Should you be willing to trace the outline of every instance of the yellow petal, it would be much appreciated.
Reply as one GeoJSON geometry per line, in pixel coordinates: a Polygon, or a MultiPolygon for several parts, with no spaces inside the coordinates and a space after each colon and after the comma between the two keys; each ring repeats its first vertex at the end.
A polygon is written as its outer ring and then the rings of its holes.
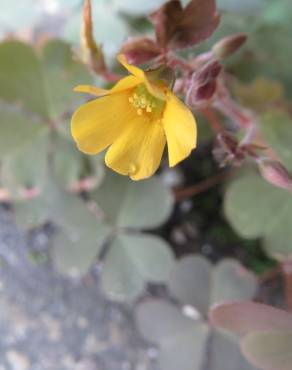
{"type": "Polygon", "coordinates": [[[163,128],[157,121],[152,121],[147,120],[143,117],[136,116],[135,118],[123,133],[111,146],[107,152],[105,159],[107,166],[108,166],[117,172],[123,175],[129,175],[134,180],[140,180],[152,176],[159,166],[162,156],[166,141],[163,128]]]}
{"type": "Polygon", "coordinates": [[[107,95],[109,92],[109,90],[100,88],[90,85],[79,85],[74,88],[75,93],[76,92],[78,92],[91,94],[99,97],[100,96],[107,95]]]}
{"type": "Polygon", "coordinates": [[[144,80],[145,76],[144,71],[141,69],[135,66],[128,63],[126,58],[124,54],[119,54],[117,57],[118,61],[133,75],[140,79],[141,81],[144,80]]]}
{"type": "Polygon", "coordinates": [[[119,93],[99,98],[81,106],[75,113],[72,118],[71,125],[71,129],[72,135],[78,146],[81,151],[88,154],[96,154],[103,150],[115,141],[114,140],[124,131],[131,120],[136,116],[136,112],[131,108],[128,101],[130,95],[126,92],[119,93]]]}
{"type": "Polygon", "coordinates": [[[73,89],[77,92],[87,93],[93,95],[98,96],[98,97],[120,92],[125,90],[130,89],[138,85],[138,84],[142,82],[134,76],[127,76],[119,81],[110,89],[104,89],[100,88],[90,85],[79,85],[73,89]]]}
{"type": "Polygon", "coordinates": [[[163,117],[163,125],[167,139],[169,162],[170,167],[172,167],[190,155],[191,151],[196,147],[197,137],[197,130],[195,118],[190,110],[173,94],[169,91],[168,95],[168,99],[163,117]]]}
{"type": "Polygon", "coordinates": [[[162,100],[166,100],[166,97],[167,89],[165,85],[161,83],[155,83],[154,81],[150,81],[148,77],[147,76],[147,72],[145,72],[141,69],[135,66],[128,63],[124,54],[119,54],[117,58],[120,63],[134,76],[139,79],[139,80],[145,84],[150,94],[151,94],[157,98],[162,100]]]}
{"type": "Polygon", "coordinates": [[[136,86],[141,83],[141,80],[134,76],[127,76],[116,83],[110,91],[110,93],[115,93],[130,89],[136,86]]]}

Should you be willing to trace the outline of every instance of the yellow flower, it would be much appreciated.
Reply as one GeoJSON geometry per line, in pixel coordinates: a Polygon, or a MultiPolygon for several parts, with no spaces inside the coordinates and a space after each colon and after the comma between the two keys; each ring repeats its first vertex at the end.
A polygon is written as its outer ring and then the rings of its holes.
{"type": "Polygon", "coordinates": [[[92,86],[84,85],[76,87],[74,91],[89,93],[99,97],[98,98],[81,106],[72,117],[71,128],[72,135],[80,151],[94,155],[109,147],[105,157],[106,165],[122,175],[128,175],[134,180],[140,180],[151,176],[158,169],[166,143],[168,147],[169,163],[171,167],[186,158],[196,146],[196,122],[191,112],[167,87],[163,82],[150,80],[146,72],[133,65],[129,65],[123,55],[119,55],[118,61],[132,74],[120,80],[111,90],[105,90],[92,86]]]}

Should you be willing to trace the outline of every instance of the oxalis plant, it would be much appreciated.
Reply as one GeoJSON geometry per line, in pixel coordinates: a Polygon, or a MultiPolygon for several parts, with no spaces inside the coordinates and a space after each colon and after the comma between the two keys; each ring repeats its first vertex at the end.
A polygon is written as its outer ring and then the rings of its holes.
{"type": "Polygon", "coordinates": [[[0,144],[1,174],[0,200],[10,205],[14,219],[23,228],[30,230],[49,224],[53,226],[52,248],[47,256],[61,273],[85,277],[95,270],[99,273],[101,287],[109,299],[130,304],[134,308],[137,327],[144,338],[157,348],[157,359],[161,370],[240,370],[247,369],[292,370],[292,299],[292,145],[292,129],[291,108],[288,102],[292,80],[287,71],[286,49],[273,42],[276,31],[284,35],[292,9],[289,2],[281,1],[275,13],[275,3],[267,1],[261,8],[261,1],[247,2],[242,24],[250,31],[249,24],[254,22],[252,36],[248,39],[245,33],[226,33],[225,18],[232,16],[234,9],[214,0],[169,1],[151,2],[139,5],[137,1],[98,3],[102,10],[111,10],[112,29],[106,31],[107,36],[118,27],[124,40],[115,56],[118,64],[112,61],[112,50],[107,43],[99,44],[101,17],[98,21],[92,3],[88,0],[80,7],[74,2],[74,16],[65,27],[64,38],[71,39],[69,35],[74,22],[81,26],[81,43],[75,48],[62,39],[43,39],[32,45],[10,37],[0,44],[0,93],[1,129],[0,144]],[[200,193],[219,183],[224,183],[224,215],[235,231],[245,239],[259,239],[266,255],[275,261],[275,268],[260,278],[233,259],[223,259],[214,266],[203,256],[192,254],[176,259],[173,249],[157,230],[168,220],[176,204],[200,193]],[[180,164],[189,157],[195,158],[207,137],[212,143],[218,173],[198,184],[176,187],[169,185],[166,174],[177,174],[180,164]],[[281,310],[252,300],[259,300],[257,294],[261,281],[277,275],[282,276],[286,300],[281,310]],[[133,23],[136,16],[146,15],[152,31],[129,37],[130,32],[125,19],[133,23]],[[284,83],[257,76],[261,70],[270,77],[272,55],[281,70],[273,77],[284,83]],[[253,82],[244,82],[247,62],[255,70],[253,82]],[[262,14],[263,24],[254,21],[259,10],[262,14]],[[220,14],[226,6],[229,12],[220,14]],[[265,42],[271,40],[270,50],[265,42]]]}

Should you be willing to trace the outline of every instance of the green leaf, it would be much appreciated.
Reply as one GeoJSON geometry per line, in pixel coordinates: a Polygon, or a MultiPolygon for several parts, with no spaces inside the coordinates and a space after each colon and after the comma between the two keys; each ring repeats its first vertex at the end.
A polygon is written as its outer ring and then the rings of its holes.
{"type": "Polygon", "coordinates": [[[243,351],[247,358],[256,366],[262,369],[269,370],[291,370],[292,358],[292,331],[288,332],[263,332],[253,333],[245,337],[242,344],[243,351]]]}
{"type": "Polygon", "coordinates": [[[190,256],[184,257],[177,261],[170,273],[168,285],[170,291],[175,297],[179,299],[181,303],[193,306],[201,312],[208,312],[210,297],[211,276],[212,266],[210,262],[205,257],[192,255],[190,256]]]}
{"type": "Polygon", "coordinates": [[[80,179],[82,171],[83,163],[83,159],[82,155],[78,150],[72,140],[70,141],[64,138],[57,136],[55,141],[55,145],[54,149],[55,153],[54,163],[54,167],[56,178],[60,184],[62,184],[65,188],[69,188],[73,184],[80,179]]]}
{"type": "Polygon", "coordinates": [[[59,270],[64,273],[72,273],[85,274],[93,264],[105,243],[106,239],[109,234],[109,228],[102,224],[95,221],[90,223],[86,222],[77,227],[74,226],[74,231],[70,233],[66,233],[64,230],[60,230],[54,238],[53,243],[54,250],[53,254],[54,260],[59,270]]]}
{"type": "Polygon", "coordinates": [[[136,311],[136,318],[139,329],[144,338],[157,344],[160,350],[159,355],[159,364],[161,370],[175,370],[179,369],[190,370],[200,370],[203,365],[205,345],[206,345],[209,332],[209,328],[203,323],[184,316],[178,308],[166,302],[159,300],[153,300],[140,305],[136,311]]]}
{"type": "Polygon", "coordinates": [[[82,274],[86,273],[97,257],[110,233],[111,229],[96,218],[89,210],[81,199],[61,191],[52,182],[45,190],[41,196],[30,201],[16,203],[14,208],[16,220],[22,227],[34,227],[49,221],[56,223],[60,228],[57,234],[53,240],[53,258],[56,265],[59,270],[64,273],[77,273],[82,274]]]}
{"type": "Polygon", "coordinates": [[[275,209],[278,209],[283,203],[286,197],[286,193],[271,185],[255,174],[249,173],[241,177],[230,184],[225,195],[225,213],[230,223],[240,235],[246,238],[256,238],[262,236],[271,228],[274,218],[275,209]],[[273,213],[270,212],[273,208],[273,213]]]}
{"type": "Polygon", "coordinates": [[[42,51],[42,60],[44,67],[45,78],[47,91],[48,105],[52,119],[59,119],[65,112],[69,112],[85,101],[83,95],[73,92],[73,88],[81,84],[92,84],[92,78],[84,65],[75,59],[71,46],[67,43],[60,40],[52,40],[46,43],[42,51]]]}
{"type": "Polygon", "coordinates": [[[292,120],[287,113],[279,111],[274,111],[266,113],[262,118],[261,123],[261,130],[268,144],[275,152],[283,162],[284,165],[290,170],[292,170],[292,148],[291,144],[292,130],[292,120]]]}
{"type": "MultiPolygon", "coordinates": [[[[15,208],[16,214],[16,218],[19,222],[29,226],[37,226],[44,222],[52,221],[65,233],[71,238],[83,240],[85,234],[96,235],[96,239],[103,238],[103,234],[100,236],[100,227],[102,223],[103,230],[106,230],[109,235],[112,229],[101,222],[89,209],[86,204],[81,198],[61,190],[58,184],[56,184],[52,178],[47,178],[47,183],[43,191],[40,196],[30,201],[22,202],[17,203],[15,208]],[[25,217],[25,212],[28,212],[28,218],[32,221],[26,222],[25,217]],[[30,212],[30,207],[32,208],[32,212],[30,212]]],[[[92,238],[93,242],[94,244],[94,238],[92,238]]]]}
{"type": "Polygon", "coordinates": [[[161,370],[178,370],[176,369],[199,370],[205,368],[209,370],[251,370],[252,368],[246,361],[241,354],[237,339],[232,335],[221,330],[211,328],[208,323],[200,320],[193,320],[183,314],[178,307],[161,300],[151,300],[139,305],[136,311],[136,320],[139,329],[144,338],[158,345],[159,351],[159,355],[158,359],[161,370]]]}
{"type": "Polygon", "coordinates": [[[156,227],[165,222],[169,216],[171,212],[173,204],[173,199],[169,190],[163,185],[159,179],[154,177],[148,180],[139,182],[135,182],[125,177],[115,174],[112,172],[108,172],[104,182],[98,190],[92,194],[93,197],[104,212],[108,222],[122,228],[129,228],[148,229],[156,227]]]}
{"type": "Polygon", "coordinates": [[[15,202],[13,205],[14,216],[16,224],[21,228],[26,229],[30,229],[44,224],[49,220],[48,211],[45,202],[41,196],[30,200],[24,200],[15,202]]]}
{"type": "Polygon", "coordinates": [[[247,362],[244,358],[241,352],[238,339],[233,335],[227,332],[216,329],[212,329],[211,336],[210,340],[211,344],[209,348],[208,359],[208,370],[248,370],[257,370],[247,362]]]}
{"type": "Polygon", "coordinates": [[[246,238],[257,238],[262,237],[264,242],[264,246],[268,254],[279,260],[291,258],[292,254],[292,193],[272,186],[254,173],[250,173],[238,179],[232,183],[227,190],[225,198],[225,213],[229,222],[240,235],[246,238]]]}
{"type": "Polygon", "coordinates": [[[253,297],[257,288],[257,281],[254,275],[246,269],[235,260],[229,259],[225,259],[213,267],[209,261],[205,258],[200,256],[191,255],[180,259],[174,266],[170,273],[168,285],[171,293],[182,303],[186,305],[190,305],[199,310],[202,314],[206,315],[213,304],[228,300],[249,299],[253,297]]]}
{"type": "MultiPolygon", "coordinates": [[[[15,150],[21,149],[21,147],[31,143],[38,138],[41,133],[46,130],[46,127],[40,123],[38,119],[31,115],[26,113],[22,110],[12,105],[5,103],[1,103],[1,96],[0,98],[0,129],[1,133],[0,138],[0,157],[1,157],[13,154],[15,150]]],[[[0,76],[1,74],[1,66],[0,68],[0,76]]]]}
{"type": "Polygon", "coordinates": [[[48,118],[48,112],[44,85],[44,81],[40,62],[32,48],[26,44],[16,41],[7,41],[0,44],[0,100],[7,102],[14,103],[25,111],[38,115],[44,118],[48,118]]]}
{"type": "Polygon", "coordinates": [[[165,241],[155,236],[139,234],[129,234],[116,237],[106,257],[102,273],[102,285],[105,292],[114,299],[120,300],[133,299],[143,292],[147,282],[160,283],[166,281],[168,274],[173,262],[174,258],[170,248],[165,241]]]}
{"type": "Polygon", "coordinates": [[[258,287],[258,283],[256,278],[254,274],[246,269],[237,261],[233,259],[223,259],[213,268],[212,275],[212,288],[210,294],[210,305],[217,304],[220,302],[235,300],[253,299],[258,287]]]}
{"type": "Polygon", "coordinates": [[[34,227],[49,221],[54,222],[60,229],[53,241],[53,255],[55,263],[61,272],[67,273],[74,272],[85,273],[93,263],[111,232],[111,228],[105,225],[99,220],[95,216],[86,205],[79,197],[63,192],[52,180],[46,187],[40,196],[30,201],[16,203],[15,208],[16,221],[23,227],[34,227]]]}
{"type": "MultiPolygon", "coordinates": [[[[49,182],[43,193],[42,199],[43,197],[48,214],[48,218],[53,221],[59,226],[68,234],[70,235],[75,233],[75,237],[78,238],[78,234],[82,234],[89,229],[97,228],[100,221],[96,218],[95,214],[90,211],[86,204],[81,198],[63,191],[51,178],[49,182]]],[[[111,230],[108,226],[106,230],[111,230]]]]}
{"type": "Polygon", "coordinates": [[[117,300],[130,300],[135,298],[143,292],[147,282],[160,283],[166,281],[171,267],[173,263],[174,258],[170,248],[165,241],[155,236],[139,234],[129,234],[116,237],[107,255],[102,272],[102,285],[105,292],[111,297],[117,300]]]}
{"type": "Polygon", "coordinates": [[[95,155],[89,157],[89,162],[91,174],[95,179],[96,183],[96,187],[99,187],[104,179],[105,175],[105,169],[104,160],[104,156],[102,155],[95,155]]]}
{"type": "Polygon", "coordinates": [[[34,140],[25,145],[20,145],[20,148],[16,148],[13,152],[2,159],[1,174],[1,178],[2,184],[5,188],[9,189],[13,196],[17,197],[20,195],[20,191],[24,188],[34,188],[36,187],[41,189],[44,185],[46,180],[48,148],[48,130],[43,130],[42,134],[37,137],[33,136],[34,140]]]}

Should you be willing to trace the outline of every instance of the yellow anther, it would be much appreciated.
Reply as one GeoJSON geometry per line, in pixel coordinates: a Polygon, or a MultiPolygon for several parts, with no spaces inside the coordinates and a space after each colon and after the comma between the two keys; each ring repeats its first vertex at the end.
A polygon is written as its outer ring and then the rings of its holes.
{"type": "Polygon", "coordinates": [[[144,116],[145,119],[151,119],[151,117],[159,110],[160,112],[160,104],[161,102],[149,93],[144,85],[141,84],[141,86],[139,85],[128,99],[129,103],[133,106],[139,116],[144,116]]]}

